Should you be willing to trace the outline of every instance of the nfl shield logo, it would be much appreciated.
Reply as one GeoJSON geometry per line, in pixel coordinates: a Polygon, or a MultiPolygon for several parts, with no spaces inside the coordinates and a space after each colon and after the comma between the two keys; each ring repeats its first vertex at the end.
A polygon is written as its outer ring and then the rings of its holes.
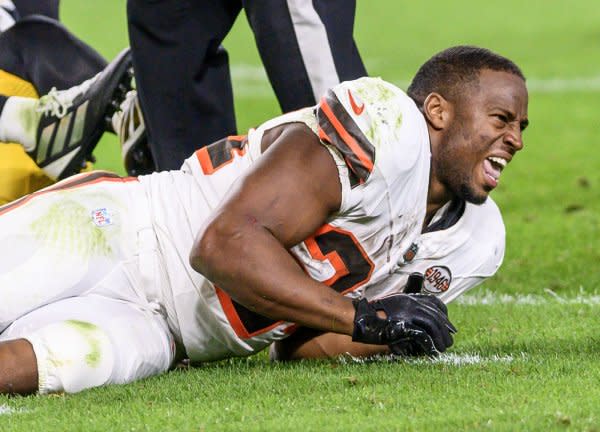
{"type": "Polygon", "coordinates": [[[91,215],[94,223],[97,227],[105,227],[111,225],[113,222],[111,216],[106,208],[100,208],[92,211],[91,215]]]}

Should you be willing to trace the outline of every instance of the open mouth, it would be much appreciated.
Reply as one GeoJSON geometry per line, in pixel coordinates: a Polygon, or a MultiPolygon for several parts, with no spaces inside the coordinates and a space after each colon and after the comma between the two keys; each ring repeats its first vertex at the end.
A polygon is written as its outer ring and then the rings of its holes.
{"type": "Polygon", "coordinates": [[[487,178],[491,186],[494,187],[496,186],[499,180],[501,172],[508,163],[506,159],[499,157],[492,156],[484,159],[484,171],[487,178]]]}

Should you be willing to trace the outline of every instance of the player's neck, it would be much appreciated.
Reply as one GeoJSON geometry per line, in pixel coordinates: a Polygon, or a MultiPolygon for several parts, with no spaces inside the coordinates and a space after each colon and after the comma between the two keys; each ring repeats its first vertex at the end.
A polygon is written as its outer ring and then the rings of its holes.
{"type": "Polygon", "coordinates": [[[454,198],[453,194],[448,189],[445,185],[438,181],[434,173],[432,171],[430,175],[426,208],[426,214],[423,226],[423,229],[428,226],[434,216],[439,209],[454,198]]]}

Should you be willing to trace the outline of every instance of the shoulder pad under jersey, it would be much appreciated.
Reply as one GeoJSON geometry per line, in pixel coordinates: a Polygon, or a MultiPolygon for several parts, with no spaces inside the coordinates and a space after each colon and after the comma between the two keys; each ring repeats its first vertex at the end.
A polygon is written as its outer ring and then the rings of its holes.
{"type": "Polygon", "coordinates": [[[418,122],[424,122],[412,100],[403,91],[379,78],[364,77],[357,80],[344,82],[330,89],[321,99],[316,108],[319,136],[322,141],[335,147],[343,157],[351,172],[351,182],[353,187],[366,181],[373,171],[378,153],[385,152],[394,144],[401,145],[401,130],[406,117],[415,116],[419,117],[418,122]]]}

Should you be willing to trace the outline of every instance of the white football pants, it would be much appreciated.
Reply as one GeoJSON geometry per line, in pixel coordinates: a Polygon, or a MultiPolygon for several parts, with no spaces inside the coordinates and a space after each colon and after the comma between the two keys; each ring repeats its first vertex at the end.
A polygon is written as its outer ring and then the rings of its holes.
{"type": "Polygon", "coordinates": [[[0,208],[0,341],[23,338],[32,344],[37,359],[40,393],[57,392],[73,392],[110,383],[125,383],[164,372],[173,364],[175,357],[175,341],[167,323],[163,295],[155,288],[158,254],[155,235],[149,220],[144,191],[135,179],[122,179],[109,174],[96,172],[76,176],[0,208]]]}

